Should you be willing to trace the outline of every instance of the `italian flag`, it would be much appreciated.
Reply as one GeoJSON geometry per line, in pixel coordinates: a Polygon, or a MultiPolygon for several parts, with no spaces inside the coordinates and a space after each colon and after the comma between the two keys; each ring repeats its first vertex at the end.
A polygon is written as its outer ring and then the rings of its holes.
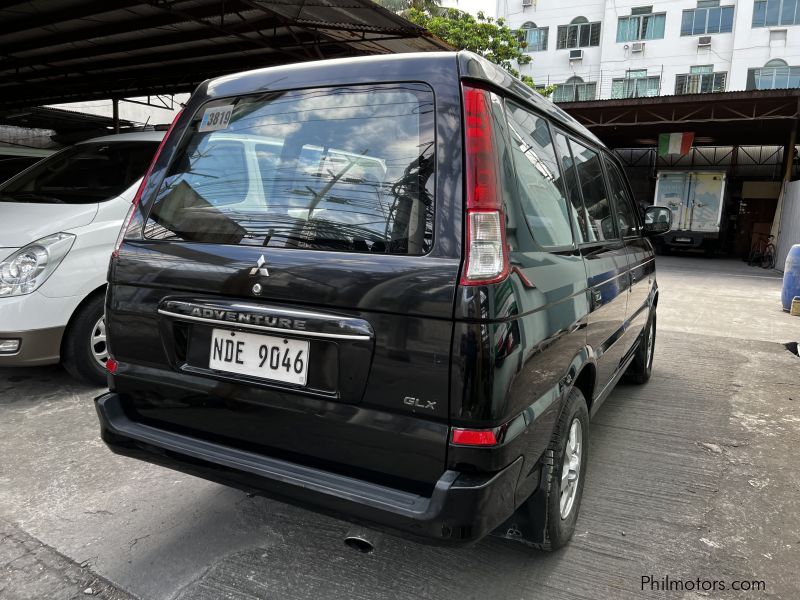
{"type": "Polygon", "coordinates": [[[694,137],[694,132],[684,132],[682,133],[673,133],[659,134],[658,152],[659,156],[676,155],[682,156],[688,153],[691,149],[694,137]]]}

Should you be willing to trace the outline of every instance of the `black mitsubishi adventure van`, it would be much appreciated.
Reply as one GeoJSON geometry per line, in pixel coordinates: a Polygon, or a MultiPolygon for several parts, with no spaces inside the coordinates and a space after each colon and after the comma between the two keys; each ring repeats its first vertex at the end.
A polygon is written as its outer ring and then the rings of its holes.
{"type": "Polygon", "coordinates": [[[647,381],[652,367],[658,297],[651,235],[669,229],[669,209],[655,208],[641,220],[620,164],[595,137],[565,113],[496,66],[469,52],[392,55],[296,64],[217,78],[199,86],[167,135],[135,199],[110,263],[106,309],[110,351],[108,391],[95,401],[104,440],[113,451],[423,541],[454,544],[474,541],[492,532],[545,549],[562,547],[574,531],[586,472],[590,419],[624,373],[639,384],[647,381]]]}

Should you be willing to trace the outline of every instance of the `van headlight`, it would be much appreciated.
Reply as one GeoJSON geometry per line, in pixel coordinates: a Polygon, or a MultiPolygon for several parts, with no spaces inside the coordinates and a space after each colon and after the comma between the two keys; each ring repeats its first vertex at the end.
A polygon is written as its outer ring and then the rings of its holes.
{"type": "Polygon", "coordinates": [[[54,271],[69,251],[75,241],[75,235],[61,232],[42,238],[24,247],[13,254],[0,263],[0,297],[18,296],[32,293],[41,286],[54,271]]]}

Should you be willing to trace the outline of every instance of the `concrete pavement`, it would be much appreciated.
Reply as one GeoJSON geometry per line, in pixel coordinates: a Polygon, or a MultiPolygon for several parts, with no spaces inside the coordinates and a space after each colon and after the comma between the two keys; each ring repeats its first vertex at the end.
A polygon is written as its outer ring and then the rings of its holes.
{"type": "MultiPolygon", "coordinates": [[[[658,257],[658,278],[661,290],[654,376],[646,386],[620,385],[592,422],[588,475],[576,537],[565,551],[545,555],[492,538],[470,548],[446,549],[423,546],[388,537],[373,555],[360,555],[342,545],[345,523],[109,453],[99,440],[92,399],[98,391],[72,382],[58,367],[0,372],[0,518],[82,567],[87,575],[105,577],[121,591],[142,599],[357,598],[524,598],[528,599],[727,598],[800,598],[800,480],[792,456],[800,441],[800,359],[786,351],[782,343],[800,340],[800,320],[780,311],[780,278],[739,262],[688,257],[658,257]],[[642,589],[642,578],[727,582],[725,590],[669,592],[642,589]],[[734,592],[729,588],[733,581],[763,582],[766,591],[734,592]]],[[[9,578],[8,564],[0,572],[0,598],[71,598],[82,583],[42,596],[20,578],[9,578]]],[[[0,537],[0,549],[10,542],[0,537]]]]}

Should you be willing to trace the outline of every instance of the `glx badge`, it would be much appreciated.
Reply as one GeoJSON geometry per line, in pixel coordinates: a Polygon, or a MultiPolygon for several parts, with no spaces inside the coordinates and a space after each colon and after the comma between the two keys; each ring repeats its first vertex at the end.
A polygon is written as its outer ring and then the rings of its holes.
{"type": "Polygon", "coordinates": [[[423,401],[422,399],[411,397],[405,397],[403,401],[405,405],[411,406],[411,407],[424,409],[431,410],[435,410],[436,401],[423,401]]]}

